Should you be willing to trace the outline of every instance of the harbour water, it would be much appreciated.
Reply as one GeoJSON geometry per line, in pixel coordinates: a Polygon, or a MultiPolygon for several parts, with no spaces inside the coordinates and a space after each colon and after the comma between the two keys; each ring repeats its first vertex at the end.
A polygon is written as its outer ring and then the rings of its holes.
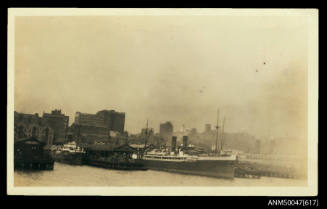
{"type": "Polygon", "coordinates": [[[87,166],[68,165],[56,162],[52,171],[15,171],[14,176],[14,185],[17,186],[306,186],[306,179],[289,179],[265,177],[258,179],[233,178],[233,180],[213,178],[164,172],[150,170],[144,171],[127,171],[113,170],[87,166]]]}

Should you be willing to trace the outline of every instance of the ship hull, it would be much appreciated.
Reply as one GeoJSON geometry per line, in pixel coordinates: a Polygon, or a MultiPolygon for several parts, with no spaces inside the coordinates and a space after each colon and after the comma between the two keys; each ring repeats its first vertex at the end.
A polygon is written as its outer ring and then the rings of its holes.
{"type": "Polygon", "coordinates": [[[205,176],[209,177],[222,178],[233,179],[235,172],[235,161],[221,161],[207,160],[189,161],[191,162],[185,161],[180,162],[172,161],[162,161],[147,159],[144,160],[144,164],[148,169],[162,171],[172,172],[185,174],[205,176]]]}
{"type": "Polygon", "coordinates": [[[85,163],[88,165],[92,166],[105,168],[119,170],[146,170],[148,169],[144,166],[143,162],[138,161],[130,162],[118,162],[99,160],[89,160],[85,163]]]}
{"type": "Polygon", "coordinates": [[[59,153],[55,155],[55,160],[58,162],[73,165],[80,165],[84,164],[84,153],[59,153]]]}

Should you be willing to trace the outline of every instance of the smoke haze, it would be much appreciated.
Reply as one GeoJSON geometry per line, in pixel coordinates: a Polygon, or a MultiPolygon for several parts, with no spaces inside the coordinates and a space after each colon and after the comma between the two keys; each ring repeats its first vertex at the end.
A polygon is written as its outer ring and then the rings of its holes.
{"type": "Polygon", "coordinates": [[[149,118],[150,126],[158,131],[160,122],[171,121],[177,131],[183,125],[203,131],[205,123],[216,123],[216,110],[220,108],[220,118],[226,117],[225,132],[247,132],[259,137],[288,137],[307,138],[307,25],[305,17],[251,16],[122,16],[88,17],[15,17],[15,110],[19,112],[32,113],[48,112],[56,108],[61,109],[73,122],[75,112],[95,113],[103,109],[113,109],[126,113],[125,130],[134,133],[139,132],[149,118]]]}

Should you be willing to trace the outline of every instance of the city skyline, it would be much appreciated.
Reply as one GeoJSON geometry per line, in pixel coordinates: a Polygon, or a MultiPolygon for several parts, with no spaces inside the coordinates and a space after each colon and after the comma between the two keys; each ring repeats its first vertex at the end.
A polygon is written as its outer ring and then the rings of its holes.
{"type": "MultiPolygon", "coordinates": [[[[179,127],[174,126],[174,122],[170,121],[159,122],[158,127],[149,124],[149,120],[147,120],[148,122],[148,129],[150,130],[154,130],[155,135],[160,133],[160,125],[169,122],[173,125],[174,130],[173,133],[180,133],[184,132],[187,133],[195,130],[196,132],[194,133],[204,133],[209,131],[213,131],[216,132],[216,124],[207,123],[203,124],[203,127],[198,129],[193,127],[185,126],[185,124],[183,124],[179,127]],[[207,129],[207,125],[210,125],[210,130],[207,129]]],[[[60,109],[55,109],[47,112],[43,110],[41,115],[39,112],[28,113],[15,111],[15,112],[25,114],[35,115],[36,114],[39,116],[49,115],[49,112],[58,111],[63,111],[60,109]]],[[[139,130],[134,131],[136,132],[129,132],[129,131],[125,129],[124,131],[126,131],[130,134],[141,134],[143,130],[147,129],[146,128],[146,124],[139,130]]],[[[76,124],[75,120],[76,114],[77,113],[82,113],[78,111],[77,111],[74,116],[73,119],[69,116],[69,126],[71,126],[75,123],[76,124]]],[[[279,138],[281,137],[276,137],[270,136],[272,137],[268,137],[260,138],[264,140],[266,139],[270,140],[272,139],[279,138]]],[[[250,134],[251,136],[251,133],[239,131],[240,132],[228,132],[231,133],[237,133],[250,134]]],[[[221,130],[222,126],[221,120],[219,123],[219,130],[221,130]]],[[[86,114],[95,115],[92,113],[88,113],[84,112],[81,114],[86,114]]],[[[62,113],[65,115],[64,111],[62,113]]],[[[102,110],[105,111],[107,110],[102,110]]],[[[120,112],[123,113],[125,112],[120,112]]]]}
{"type": "MultiPolygon", "coordinates": [[[[177,132],[190,131],[194,129],[198,132],[204,132],[208,131],[206,126],[208,125],[212,125],[212,124],[205,123],[207,124],[203,124],[203,130],[198,130],[197,128],[191,127],[185,127],[184,123],[181,127],[174,127],[173,122],[172,124],[174,128],[175,128],[174,133],[177,132]]],[[[51,114],[49,112],[60,111],[60,114],[62,110],[60,109],[55,109],[48,112],[47,111],[42,111],[42,113],[36,112],[27,113],[25,112],[20,112],[16,111],[14,112],[25,114],[41,116],[47,115],[51,114]]],[[[69,119],[69,126],[74,125],[72,124],[76,123],[75,119],[77,114],[81,114],[81,112],[77,111],[74,116],[74,117],[69,119]]],[[[165,124],[163,123],[172,122],[170,121],[166,121],[164,122],[160,122],[159,124],[159,128],[155,128],[159,130],[155,133],[159,133],[160,131],[160,125],[165,124]]],[[[146,129],[146,125],[140,129],[137,133],[141,133],[143,129],[146,129]]],[[[82,114],[92,115],[96,115],[95,114],[83,112],[82,114]]],[[[154,129],[154,127],[151,126],[147,128],[150,129],[154,129]]],[[[210,131],[216,130],[217,129],[210,129],[210,131]]],[[[108,111],[106,110],[100,110],[103,111],[108,111]]],[[[120,113],[124,113],[124,114],[126,113],[122,112],[120,113]]],[[[63,113],[65,116],[64,112],[63,113]]],[[[124,130],[127,131],[129,130],[124,130]]],[[[111,111],[110,109],[109,111],[111,111]]],[[[115,111],[114,109],[113,111],[115,111]]],[[[97,112],[99,112],[98,110],[97,112]]],[[[211,128],[211,126],[209,127],[211,128]]],[[[134,134],[133,132],[132,134],[134,134]]]]}

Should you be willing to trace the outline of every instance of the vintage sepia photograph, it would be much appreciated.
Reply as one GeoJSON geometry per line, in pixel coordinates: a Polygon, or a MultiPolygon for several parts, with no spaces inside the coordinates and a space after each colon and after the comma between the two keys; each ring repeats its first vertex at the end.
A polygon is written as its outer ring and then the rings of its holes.
{"type": "Polygon", "coordinates": [[[318,10],[312,9],[81,9],[13,8],[8,10],[8,77],[7,182],[8,194],[41,195],[253,195],[317,195],[318,103],[318,10]]]}

